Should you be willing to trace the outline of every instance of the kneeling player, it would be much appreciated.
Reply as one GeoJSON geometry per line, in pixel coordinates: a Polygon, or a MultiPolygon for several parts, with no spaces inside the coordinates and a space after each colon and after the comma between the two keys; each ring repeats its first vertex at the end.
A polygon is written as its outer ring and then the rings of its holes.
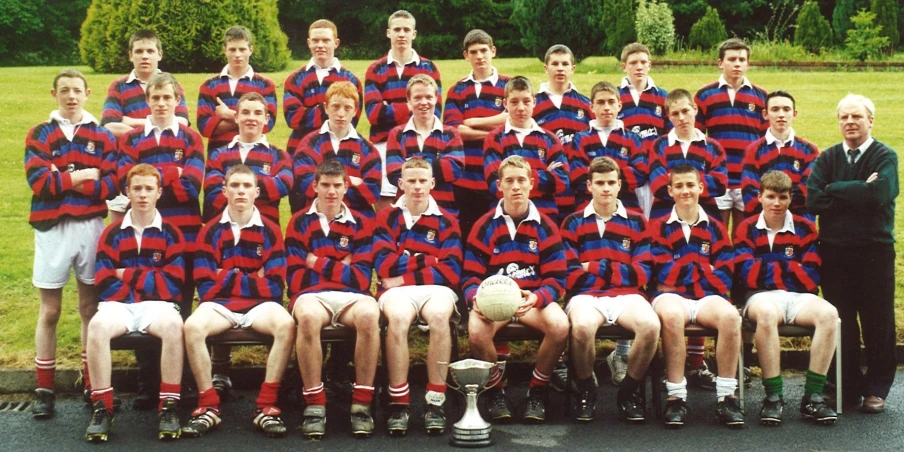
{"type": "Polygon", "coordinates": [[[188,436],[197,437],[220,425],[220,399],[212,384],[210,356],[205,339],[231,329],[248,329],[274,337],[267,362],[265,378],[256,402],[257,408],[253,426],[270,436],[283,436],[286,431],[277,402],[279,385],[289,357],[294,337],[294,323],[282,303],[286,264],[282,234],[276,224],[264,217],[254,204],[260,190],[254,170],[239,163],[226,172],[223,192],[227,200],[226,209],[203,228],[194,260],[194,275],[201,303],[185,323],[184,332],[187,354],[199,393],[198,406],[182,432],[188,436]]]}
{"type": "Polygon", "coordinates": [[[729,426],[740,427],[745,423],[738,399],[734,395],[737,388],[736,370],[740,343],[740,321],[737,309],[726,299],[732,281],[733,253],[725,228],[717,218],[708,216],[698,201],[703,188],[700,174],[694,166],[681,164],[671,169],[668,193],[675,203],[669,216],[654,221],[650,226],[656,288],[652,306],[661,319],[664,356],[666,360],[666,369],[668,398],[663,422],[669,427],[681,427],[687,419],[687,381],[684,377],[686,351],[684,334],[685,326],[692,323],[718,330],[716,357],[719,365],[716,389],[718,400],[717,413],[721,422],[729,426]]]}
{"type": "Polygon", "coordinates": [[[181,296],[180,288],[184,280],[183,239],[179,229],[163,218],[155,206],[162,193],[160,172],[149,164],[138,164],[127,173],[125,189],[132,207],[121,220],[108,226],[100,238],[96,263],[97,288],[102,300],[88,327],[87,359],[93,386],[91,396],[94,412],[86,433],[87,441],[106,441],[113,426],[113,389],[111,385],[110,339],[137,331],[160,338],[162,342],[160,398],[158,418],[160,439],[174,439],[180,437],[180,422],[176,407],[180,397],[183,360],[182,322],[178,308],[181,296]]]}
{"type": "Polygon", "coordinates": [[[390,415],[388,427],[390,434],[406,433],[408,428],[409,386],[407,381],[409,366],[408,331],[413,321],[428,325],[430,333],[426,364],[428,378],[424,422],[428,433],[443,433],[446,424],[443,407],[445,396],[445,372],[439,370],[438,362],[449,362],[451,347],[450,319],[461,320],[455,305],[459,296],[450,288],[459,285],[462,257],[460,233],[457,222],[448,212],[439,208],[431,193],[435,183],[430,162],[420,158],[413,158],[402,164],[399,188],[404,194],[395,205],[379,213],[374,240],[375,267],[381,281],[379,303],[388,324],[386,347],[389,377],[390,415]]]}
{"type": "Polygon", "coordinates": [[[748,296],[743,314],[757,323],[755,341],[766,394],[760,414],[761,421],[766,424],[780,424],[782,419],[783,402],[783,384],[780,372],[780,348],[777,327],[782,324],[797,325],[816,328],[811,343],[809,367],[799,412],[803,417],[830,424],[837,420],[837,413],[826,405],[822,395],[833,353],[838,313],[832,305],[817,295],[819,279],[818,269],[821,262],[816,248],[817,232],[814,223],[789,211],[792,198],[792,179],[781,171],[770,171],[763,176],[760,182],[758,200],[763,209],[761,213],[743,222],[736,231],[735,242],[738,267],[738,279],[745,287],[748,296]]]}
{"type": "Polygon", "coordinates": [[[661,323],[643,293],[642,288],[649,281],[652,261],[649,236],[646,230],[646,223],[641,214],[628,211],[618,197],[621,185],[619,163],[608,157],[598,157],[589,164],[589,179],[586,184],[592,200],[586,208],[567,217],[562,226],[562,235],[569,261],[567,286],[572,297],[565,308],[572,326],[572,352],[578,390],[575,418],[580,421],[592,421],[596,397],[596,389],[592,378],[595,335],[600,326],[618,324],[635,333],[635,343],[629,355],[627,373],[619,385],[617,405],[622,416],[629,422],[643,422],[645,407],[638,389],[657,347],[661,323]]]}
{"type": "Polygon", "coordinates": [[[296,348],[301,375],[304,386],[303,393],[306,404],[302,432],[311,439],[324,436],[326,419],[326,395],[321,378],[323,353],[320,342],[321,330],[327,326],[352,328],[356,330],[355,361],[356,380],[352,394],[351,421],[353,435],[365,437],[373,433],[374,425],[371,407],[374,391],[374,379],[380,346],[379,329],[379,309],[375,299],[370,294],[372,267],[372,235],[371,222],[349,208],[343,201],[349,187],[346,169],[336,158],[319,164],[314,174],[314,199],[310,208],[296,213],[289,222],[286,237],[288,264],[290,308],[298,329],[296,348]]]}
{"type": "MultiPolygon", "coordinates": [[[[472,311],[469,320],[469,341],[473,358],[495,363],[497,355],[493,342],[495,333],[511,322],[520,322],[543,333],[544,338],[540,346],[523,417],[527,422],[541,422],[545,420],[545,408],[548,397],[550,376],[559,357],[564,350],[569,328],[568,318],[556,301],[563,296],[567,268],[564,248],[557,228],[550,218],[540,212],[528,197],[534,186],[531,165],[520,156],[509,156],[498,167],[498,185],[503,197],[495,209],[487,213],[475,223],[467,243],[462,287],[466,303],[472,311]],[[486,277],[497,274],[507,275],[517,281],[525,300],[511,320],[494,322],[483,316],[477,307],[476,298],[477,288],[486,277]]],[[[496,366],[488,383],[489,415],[495,421],[511,420],[512,413],[501,386],[502,371],[496,366]]]]}

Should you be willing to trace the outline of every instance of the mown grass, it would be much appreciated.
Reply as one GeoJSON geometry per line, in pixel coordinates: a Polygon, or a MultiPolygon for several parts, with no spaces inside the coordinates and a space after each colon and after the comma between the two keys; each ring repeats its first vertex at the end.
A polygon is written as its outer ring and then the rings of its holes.
{"type": "MultiPolygon", "coordinates": [[[[33,232],[27,221],[30,198],[23,171],[24,137],[31,126],[47,119],[50,111],[56,108],[55,101],[49,94],[53,77],[62,68],[56,67],[0,68],[0,78],[6,81],[2,96],[4,108],[0,109],[0,183],[3,191],[0,203],[0,320],[0,368],[31,368],[34,357],[33,335],[39,305],[37,291],[31,285],[33,250],[33,232]]],[[[811,140],[822,149],[841,140],[833,110],[839,99],[850,91],[870,95],[878,108],[873,136],[904,153],[904,131],[898,123],[898,118],[904,117],[904,90],[898,72],[803,72],[753,68],[748,75],[752,81],[768,89],[785,89],[796,97],[800,114],[794,125],[797,134],[811,140]]],[[[59,342],[58,365],[62,368],[78,368],[79,334],[74,284],[70,284],[65,291],[63,312],[58,331],[59,342]]],[[[692,91],[718,77],[717,69],[712,67],[654,70],[653,76],[657,84],[667,89],[684,88],[692,91]]],[[[579,90],[587,94],[594,83],[604,80],[617,82],[622,78],[617,61],[609,56],[586,59],[578,68],[574,81],[579,90]]],[[[500,59],[495,62],[501,74],[526,75],[538,85],[545,77],[541,62],[532,58],[500,59]]],[[[107,86],[117,75],[95,74],[88,68],[80,67],[86,73],[92,93],[85,107],[99,118],[107,86]]],[[[443,74],[443,85],[446,89],[469,72],[469,66],[462,60],[436,62],[443,74]]],[[[898,343],[904,341],[904,269],[900,262],[896,262],[898,343]]],[[[208,74],[177,74],[184,87],[191,114],[195,113],[198,88],[208,74]]],[[[288,129],[280,113],[276,128],[268,137],[271,143],[284,147],[288,137],[288,129]]],[[[260,349],[252,348],[236,353],[236,362],[262,364],[265,358],[260,349]]],[[[422,360],[426,335],[412,332],[413,360],[422,360]]],[[[897,250],[901,253],[904,209],[899,208],[896,215],[897,250]]],[[[343,61],[345,65],[362,78],[369,61],[343,61]]],[[[282,86],[290,70],[268,74],[279,85],[277,94],[282,95],[282,86]]],[[[131,363],[130,353],[116,353],[116,363],[131,363]]],[[[357,129],[364,134],[369,128],[367,121],[363,120],[357,129]]],[[[288,206],[284,204],[282,216],[288,218],[288,206]]],[[[302,61],[294,61],[291,68],[303,65],[302,61]]],[[[517,357],[521,347],[513,349],[517,357]]]]}

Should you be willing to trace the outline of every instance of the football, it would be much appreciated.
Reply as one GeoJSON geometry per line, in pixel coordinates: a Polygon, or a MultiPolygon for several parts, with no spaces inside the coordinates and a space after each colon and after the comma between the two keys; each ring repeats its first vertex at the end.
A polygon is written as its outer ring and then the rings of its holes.
{"type": "Polygon", "coordinates": [[[523,302],[521,291],[516,281],[507,276],[501,275],[494,275],[485,279],[478,288],[476,296],[477,300],[477,307],[484,316],[493,321],[503,321],[510,320],[523,302]]]}

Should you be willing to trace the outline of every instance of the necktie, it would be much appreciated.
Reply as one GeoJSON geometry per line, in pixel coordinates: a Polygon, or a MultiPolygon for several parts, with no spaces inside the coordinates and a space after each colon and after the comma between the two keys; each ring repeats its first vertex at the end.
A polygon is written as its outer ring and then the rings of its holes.
{"type": "Polygon", "coordinates": [[[854,164],[857,157],[860,153],[860,149],[851,149],[847,151],[847,152],[849,156],[849,161],[852,166],[854,164]]]}

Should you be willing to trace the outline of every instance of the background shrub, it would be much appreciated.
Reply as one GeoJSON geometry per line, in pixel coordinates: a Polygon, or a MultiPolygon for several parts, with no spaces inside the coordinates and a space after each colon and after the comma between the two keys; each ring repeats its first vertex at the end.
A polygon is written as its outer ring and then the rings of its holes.
{"type": "Polygon", "coordinates": [[[48,64],[61,65],[70,65],[79,63],[78,42],[79,29],[91,0],[50,1],[46,0],[0,0],[0,65],[11,66],[44,65],[48,64]]]}
{"type": "Polygon", "coordinates": [[[830,24],[822,15],[816,1],[808,0],[803,6],[798,16],[797,25],[794,36],[794,43],[813,53],[820,53],[823,49],[831,46],[832,42],[832,32],[830,24]]]}
{"type": "Polygon", "coordinates": [[[81,29],[79,47],[83,61],[99,72],[126,72],[132,68],[127,55],[129,38],[134,31],[142,28],[153,30],[161,37],[166,70],[176,72],[210,72],[219,70],[226,63],[222,52],[223,34],[231,25],[245,25],[254,35],[254,52],[250,61],[255,70],[267,72],[282,70],[289,61],[288,39],[279,27],[276,0],[217,1],[213,0],[93,0],[81,29]]]}
{"type": "Polygon", "coordinates": [[[862,61],[881,59],[889,45],[889,38],[880,35],[881,27],[875,24],[875,13],[861,9],[851,20],[853,27],[848,32],[845,44],[846,52],[849,57],[862,61]]]}
{"type": "Polygon", "coordinates": [[[674,47],[675,39],[675,33],[674,18],[671,10],[667,3],[654,0],[639,0],[636,15],[636,29],[638,41],[648,46],[655,55],[663,55],[674,47]]]}
{"type": "Polygon", "coordinates": [[[898,29],[898,6],[895,0],[871,0],[871,4],[870,11],[876,15],[875,24],[881,27],[880,36],[887,37],[889,41],[889,45],[887,49],[890,55],[900,42],[900,37],[898,29]]]}
{"type": "Polygon", "coordinates": [[[634,0],[606,0],[604,3],[601,23],[601,27],[605,32],[605,40],[601,49],[604,54],[620,55],[622,48],[626,45],[636,40],[634,0]]]}
{"type": "Polygon", "coordinates": [[[727,32],[716,8],[707,7],[706,14],[691,27],[690,33],[688,39],[688,43],[691,48],[702,49],[707,50],[715,47],[728,38],[727,32]]]}
{"type": "Polygon", "coordinates": [[[602,8],[599,0],[512,0],[512,11],[511,22],[522,34],[521,43],[529,53],[542,59],[549,47],[556,44],[564,44],[570,48],[578,61],[597,52],[602,33],[598,25],[601,18],[602,8]]]}

